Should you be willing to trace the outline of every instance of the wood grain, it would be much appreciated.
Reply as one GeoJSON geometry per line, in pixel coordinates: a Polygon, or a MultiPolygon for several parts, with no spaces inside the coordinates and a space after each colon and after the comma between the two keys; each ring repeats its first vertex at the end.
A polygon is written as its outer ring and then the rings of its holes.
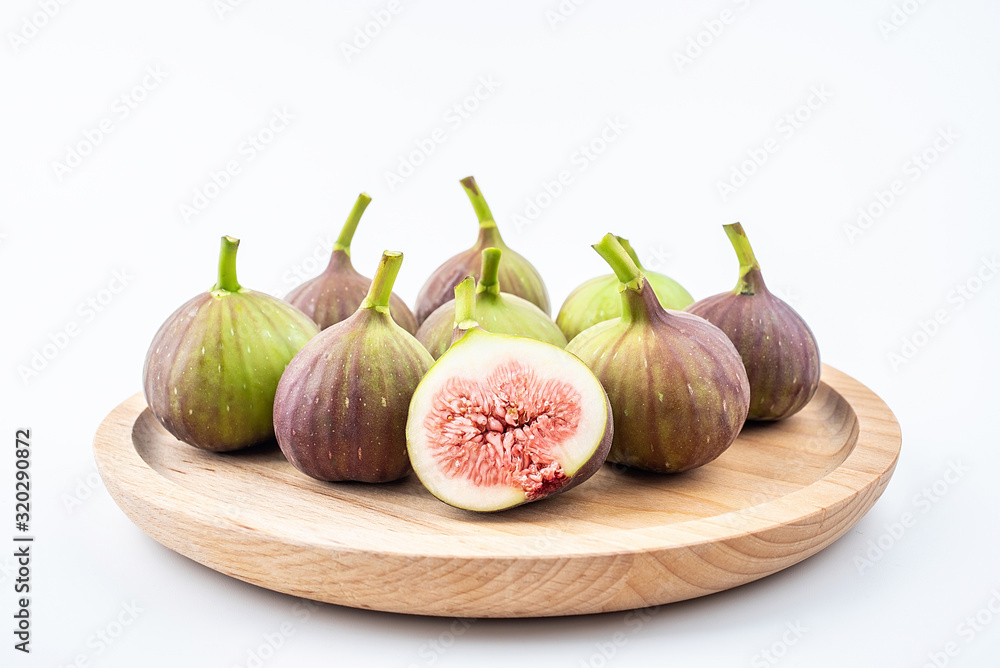
{"type": "Polygon", "coordinates": [[[590,481],[564,494],[497,514],[481,515],[449,507],[431,496],[414,477],[390,484],[324,483],[307,478],[289,465],[274,444],[232,454],[207,453],[178,442],[155,421],[139,393],[115,408],[101,424],[94,441],[96,462],[110,494],[133,522],[164,546],[218,571],[256,585],[302,597],[354,607],[416,614],[471,617],[523,617],[595,613],[657,605],[718,592],[767,576],[813,555],[841,536],[871,508],[889,482],[901,445],[900,427],[888,407],[871,391],[838,370],[824,365],[821,388],[804,411],[780,423],[748,424],[732,447],[711,464],[681,475],[655,475],[606,466],[590,481]]]}

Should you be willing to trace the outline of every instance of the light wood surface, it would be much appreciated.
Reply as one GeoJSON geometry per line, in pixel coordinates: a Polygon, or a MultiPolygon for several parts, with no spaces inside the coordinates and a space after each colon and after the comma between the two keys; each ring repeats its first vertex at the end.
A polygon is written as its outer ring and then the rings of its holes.
{"type": "Polygon", "coordinates": [[[287,463],[275,445],[232,454],[202,452],[177,441],[155,421],[139,393],[115,408],[101,424],[94,441],[96,462],[109,492],[131,521],[164,546],[218,571],[263,587],[310,599],[361,608],[429,615],[472,617],[520,617],[582,614],[646,607],[714,593],[767,576],[813,555],[841,536],[871,508],[889,482],[901,445],[900,427],[888,407],[865,386],[826,365],[819,391],[804,411],[780,423],[747,425],[732,448],[711,464],[681,475],[654,475],[606,466],[592,479],[563,495],[487,516],[451,508],[431,496],[414,476],[391,484],[324,483],[305,477],[287,463]]]}

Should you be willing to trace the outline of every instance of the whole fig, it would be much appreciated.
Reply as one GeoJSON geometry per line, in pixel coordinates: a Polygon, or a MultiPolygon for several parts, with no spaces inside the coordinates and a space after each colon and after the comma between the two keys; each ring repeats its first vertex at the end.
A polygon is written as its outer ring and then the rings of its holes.
{"type": "Polygon", "coordinates": [[[405,476],[411,469],[406,450],[405,428],[409,403],[415,387],[434,360],[416,339],[393,321],[389,307],[391,290],[402,261],[402,253],[386,251],[365,298],[354,315],[324,330],[304,347],[288,366],[278,385],[274,406],[275,433],[282,451],[291,464],[309,476],[326,481],[388,482],[405,476]]]}
{"type": "Polygon", "coordinates": [[[498,511],[567,491],[595,475],[606,458],[614,430],[608,398],[594,374],[579,359],[559,347],[531,339],[487,332],[477,326],[473,279],[469,277],[456,287],[455,342],[432,366],[413,393],[406,428],[407,447],[414,471],[427,489],[444,502],[462,509],[484,512],[498,511]]]}
{"type": "MultiPolygon", "coordinates": [[[[328,265],[322,273],[292,290],[284,299],[296,306],[312,318],[323,330],[355,313],[368,292],[371,280],[359,273],[353,266],[350,254],[350,246],[359,222],[371,199],[366,193],[361,192],[333,247],[328,265]]],[[[389,307],[395,322],[412,334],[417,331],[417,322],[411,311],[400,297],[393,293],[390,298],[389,307]]]]}
{"type": "MultiPolygon", "coordinates": [[[[502,253],[501,249],[489,248],[482,251],[482,262],[479,280],[475,292],[477,321],[484,330],[492,332],[532,338],[565,348],[567,340],[558,327],[549,316],[531,302],[503,291],[498,275],[502,253]]],[[[448,349],[452,339],[456,307],[456,301],[452,299],[435,310],[421,325],[416,336],[436,360],[448,349]]]]}
{"type": "Polygon", "coordinates": [[[732,444],[744,424],[749,404],[749,383],[739,355],[724,333],[706,320],[684,312],[663,309],[644,276],[614,236],[609,234],[593,248],[610,264],[620,282],[622,316],[592,326],[573,339],[566,348],[589,365],[606,389],[614,414],[615,434],[608,461],[657,472],[678,472],[696,468],[715,459],[732,444]]]}
{"type": "Polygon", "coordinates": [[[816,392],[820,381],[821,363],[817,342],[810,328],[794,309],[767,289],[755,256],[741,224],[723,225],[741,263],[737,286],[732,291],[712,296],[692,304],[687,310],[708,320],[724,331],[740,354],[748,375],[750,387],[750,404],[748,420],[779,420],[790,416],[802,409],[816,392]]]}
{"type": "Polygon", "coordinates": [[[534,303],[548,315],[551,309],[547,291],[539,273],[526,259],[509,248],[502,239],[492,214],[473,177],[469,176],[461,181],[479,219],[479,236],[473,247],[448,259],[435,270],[422,287],[417,298],[415,312],[417,321],[421,323],[436,309],[453,298],[454,287],[468,275],[479,277],[482,250],[492,247],[501,249],[504,253],[504,265],[501,269],[500,280],[506,291],[534,303]]]}
{"type": "Polygon", "coordinates": [[[143,388],[150,410],[164,428],[178,439],[195,447],[213,451],[230,451],[254,445],[273,438],[272,406],[278,382],[287,364],[305,343],[319,331],[314,322],[297,308],[271,296],[242,287],[237,280],[235,263],[239,240],[226,236],[222,240],[217,283],[210,290],[191,299],[175,311],[164,323],[154,337],[146,357],[143,372],[143,388]]]}

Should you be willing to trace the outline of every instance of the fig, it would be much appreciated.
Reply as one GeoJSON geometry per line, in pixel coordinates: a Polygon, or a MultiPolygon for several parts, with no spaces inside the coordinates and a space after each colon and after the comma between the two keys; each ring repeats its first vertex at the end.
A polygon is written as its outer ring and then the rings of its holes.
{"type": "Polygon", "coordinates": [[[509,248],[503,241],[492,214],[473,177],[469,176],[461,181],[479,220],[479,236],[474,246],[452,257],[439,266],[428,279],[419,292],[416,303],[415,312],[418,323],[422,323],[436,309],[453,298],[454,287],[468,275],[479,277],[482,250],[492,247],[501,249],[504,253],[504,265],[500,271],[500,280],[506,291],[534,303],[547,315],[551,312],[547,290],[538,271],[523,257],[509,248]]]}
{"type": "Polygon", "coordinates": [[[293,357],[319,330],[308,316],[282,300],[242,287],[237,280],[235,263],[239,240],[225,235],[222,240],[217,283],[207,292],[198,295],[181,306],[165,321],[154,337],[146,356],[143,372],[143,387],[146,400],[152,413],[168,432],[187,444],[210,451],[233,451],[273,439],[272,407],[277,385],[286,366],[293,357]]]}
{"type": "MultiPolygon", "coordinates": [[[[614,274],[607,274],[587,280],[572,291],[563,304],[555,321],[568,340],[572,340],[577,334],[595,324],[621,316],[621,297],[618,290],[619,280],[614,274]]],[[[643,273],[647,282],[663,307],[681,311],[694,301],[691,295],[676,281],[660,273],[648,271],[642,266],[634,250],[626,239],[616,237],[634,263],[643,273]]]]}
{"type": "Polygon", "coordinates": [[[506,509],[569,490],[592,476],[602,465],[610,447],[614,431],[610,404],[601,384],[584,363],[561,348],[538,340],[486,332],[475,323],[474,281],[470,276],[456,288],[455,343],[436,361],[418,385],[410,404],[406,428],[407,447],[415,474],[433,495],[452,506],[472,511],[488,512],[506,509]]]}
{"type": "MultiPolygon", "coordinates": [[[[354,314],[369,291],[371,280],[358,272],[353,266],[350,253],[350,246],[360,220],[371,199],[366,193],[361,192],[333,247],[328,265],[322,273],[292,290],[284,299],[306,313],[323,329],[343,320],[354,314]]],[[[413,335],[417,329],[416,318],[401,298],[393,293],[390,298],[389,307],[394,321],[413,335]]]]}
{"type": "MultiPolygon", "coordinates": [[[[553,320],[533,303],[511,294],[502,291],[498,276],[502,251],[496,248],[489,248],[482,251],[482,261],[479,281],[475,290],[475,308],[476,318],[480,326],[487,331],[496,333],[527,337],[547,342],[564,348],[568,341],[553,320]]],[[[454,299],[436,309],[421,325],[415,336],[427,349],[435,359],[440,357],[452,342],[456,303],[454,299]]]]}
{"type": "Polygon", "coordinates": [[[816,392],[820,381],[821,365],[817,342],[810,328],[794,309],[767,289],[764,283],[758,263],[741,224],[737,223],[723,226],[738,256],[740,267],[738,283],[732,291],[712,296],[692,304],[687,310],[708,320],[720,328],[734,344],[744,362],[750,385],[750,403],[748,419],[766,421],[786,418],[801,410],[816,392]]]}
{"type": "Polygon", "coordinates": [[[393,321],[389,306],[392,287],[402,262],[402,253],[385,251],[366,297],[352,316],[322,331],[293,358],[278,384],[274,405],[275,434],[282,452],[294,467],[313,478],[326,481],[388,482],[404,477],[410,470],[406,447],[405,427],[410,400],[416,385],[434,361],[416,339],[393,321]]]}
{"type": "Polygon", "coordinates": [[[571,340],[566,350],[579,356],[593,370],[607,391],[614,415],[615,433],[608,461],[650,471],[667,473],[686,471],[713,461],[732,444],[743,426],[749,406],[749,386],[745,369],[735,348],[722,331],[704,319],[685,312],[663,309],[641,270],[613,235],[608,234],[594,248],[611,266],[620,283],[622,316],[590,327],[571,340]]]}

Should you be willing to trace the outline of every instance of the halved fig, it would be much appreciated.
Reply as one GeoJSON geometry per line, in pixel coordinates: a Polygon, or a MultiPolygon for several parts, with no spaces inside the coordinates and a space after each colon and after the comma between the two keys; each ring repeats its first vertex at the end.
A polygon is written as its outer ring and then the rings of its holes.
{"type": "Polygon", "coordinates": [[[474,281],[469,277],[456,288],[456,341],[426,373],[412,396],[406,427],[407,449],[413,469],[426,488],[439,499],[455,507],[484,512],[503,510],[565,491],[588,479],[601,467],[611,446],[613,431],[611,407],[600,381],[581,360],[556,346],[532,339],[490,333],[476,327],[470,311],[474,306],[474,281]]]}

